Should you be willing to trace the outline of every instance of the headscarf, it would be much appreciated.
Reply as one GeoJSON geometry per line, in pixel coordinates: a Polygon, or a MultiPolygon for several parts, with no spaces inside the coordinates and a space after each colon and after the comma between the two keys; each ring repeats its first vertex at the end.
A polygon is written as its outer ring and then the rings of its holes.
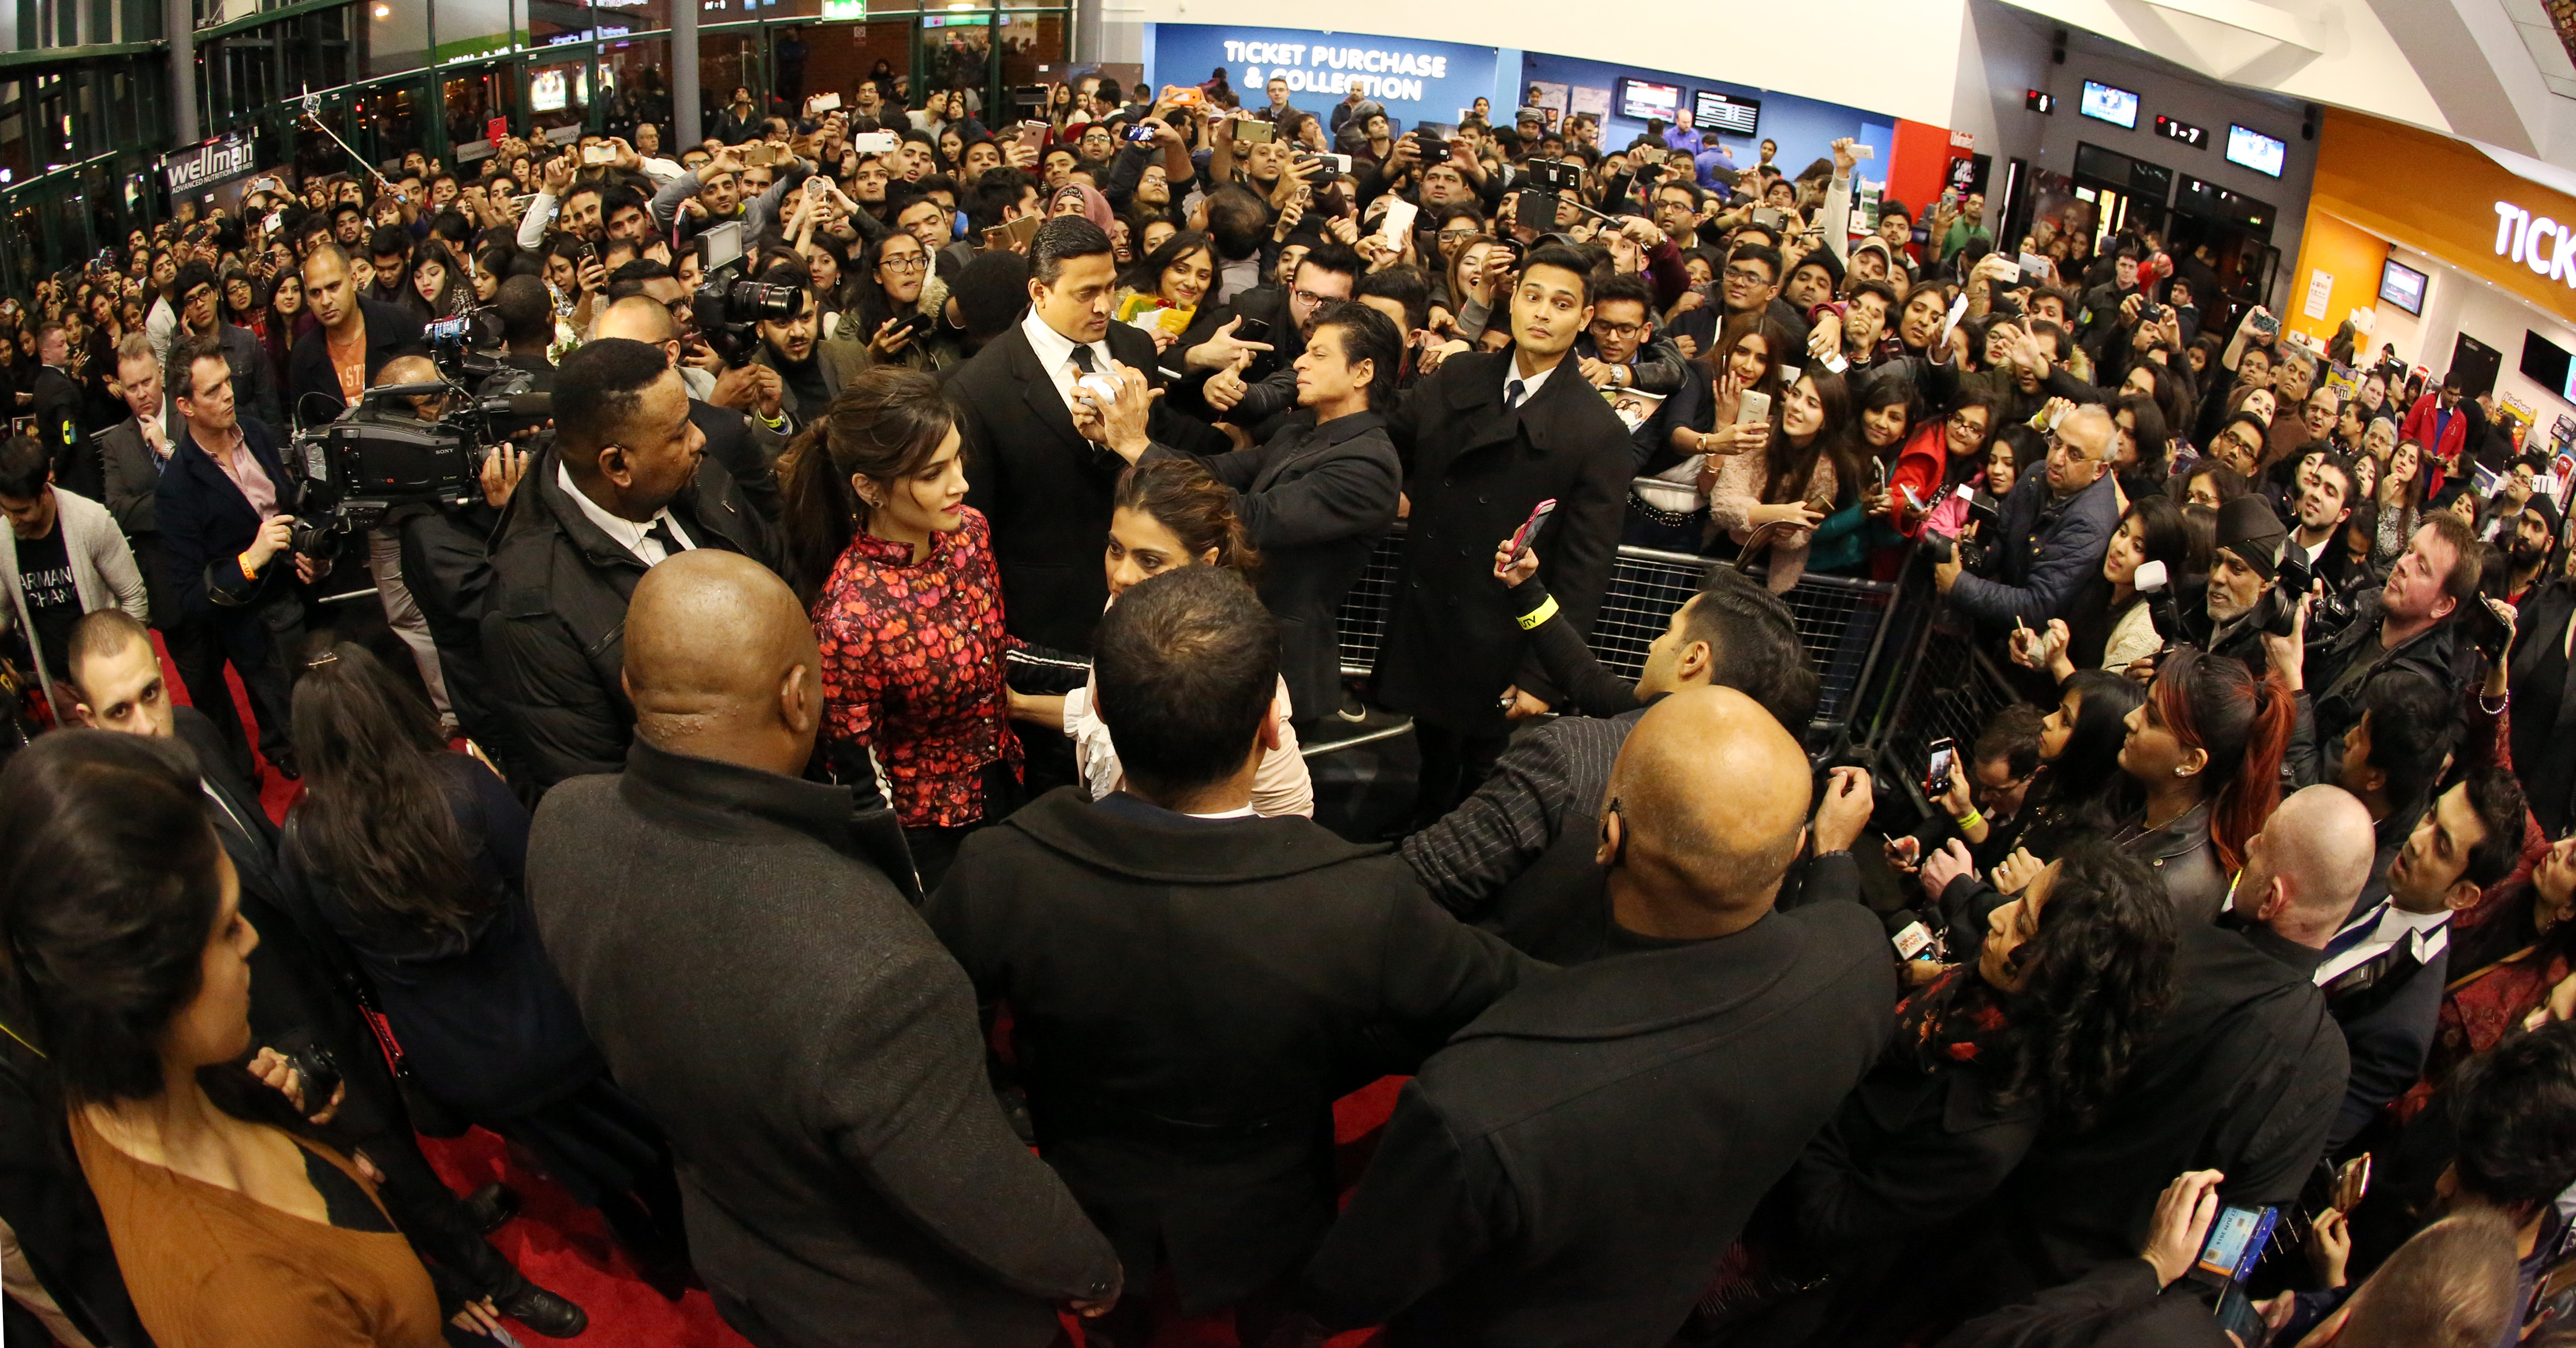
{"type": "Polygon", "coordinates": [[[1111,228],[1114,216],[1105,195],[1090,185],[1079,183],[1067,183],[1055,191],[1049,198],[1047,214],[1052,219],[1056,207],[1067,194],[1078,194],[1083,204],[1082,216],[1106,232],[1111,228]]]}

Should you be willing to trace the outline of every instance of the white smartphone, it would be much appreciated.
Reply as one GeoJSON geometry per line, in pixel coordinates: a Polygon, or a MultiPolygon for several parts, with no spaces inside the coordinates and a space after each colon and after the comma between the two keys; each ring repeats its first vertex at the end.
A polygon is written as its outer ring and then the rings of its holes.
{"type": "Polygon", "coordinates": [[[817,115],[838,110],[842,105],[842,98],[837,92],[814,95],[808,102],[808,115],[817,115]]]}
{"type": "Polygon", "coordinates": [[[862,155],[881,155],[895,152],[902,142],[902,137],[897,133],[889,131],[858,133],[851,137],[849,142],[851,150],[862,155]]]}
{"type": "Polygon", "coordinates": [[[1771,411],[1771,395],[1759,390],[1745,390],[1739,396],[1739,406],[1736,422],[1740,424],[1767,422],[1771,411]]]}
{"type": "Polygon", "coordinates": [[[1852,148],[1852,154],[1855,159],[1873,159],[1875,155],[1874,146],[1867,143],[1855,143],[1852,148]]]}
{"type": "Polygon", "coordinates": [[[1399,250],[1404,247],[1418,217],[1419,209],[1414,203],[1396,199],[1391,201],[1381,221],[1380,232],[1382,239],[1389,248],[1399,250]]]}

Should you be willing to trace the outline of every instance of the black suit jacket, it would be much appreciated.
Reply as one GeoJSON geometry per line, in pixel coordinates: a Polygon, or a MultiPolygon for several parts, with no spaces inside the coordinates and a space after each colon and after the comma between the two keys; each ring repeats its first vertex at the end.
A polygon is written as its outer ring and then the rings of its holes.
{"type": "Polygon", "coordinates": [[[97,452],[88,444],[81,431],[81,414],[84,397],[79,381],[69,373],[52,366],[40,366],[33,377],[32,389],[36,434],[51,456],[58,485],[95,500],[100,496],[97,452]]]}
{"type": "MultiPolygon", "coordinates": [[[[197,444],[185,425],[156,486],[156,514],[162,537],[165,578],[185,618],[207,619],[294,593],[294,567],[288,553],[276,554],[255,579],[244,577],[236,560],[253,542],[263,522],[230,476],[197,444]]],[[[254,420],[239,421],[248,448],[275,490],[278,510],[292,512],[296,506],[300,479],[290,478],[282,469],[276,432],[254,420]]]]}
{"type": "MultiPolygon", "coordinates": [[[[1213,476],[1239,493],[1234,508],[1262,559],[1257,589],[1280,626],[1282,669],[1300,722],[1333,712],[1338,704],[1341,665],[1337,610],[1360,577],[1377,542],[1395,522],[1403,470],[1379,414],[1364,411],[1317,426],[1303,413],[1257,448],[1200,457],[1213,476]]],[[[1147,455],[1173,452],[1158,446],[1147,455]]]]}
{"type": "Polygon", "coordinates": [[[1567,359],[1517,411],[1503,408],[1506,366],[1516,358],[1508,352],[1454,357],[1404,396],[1388,426],[1403,461],[1410,504],[1401,575],[1376,673],[1378,697],[1430,724],[1465,733],[1500,735],[1507,726],[1496,701],[1513,684],[1554,705],[1565,700],[1526,646],[1506,589],[1493,575],[1493,555],[1544,499],[1560,503],[1535,542],[1545,585],[1577,632],[1590,636],[1620,539],[1634,463],[1626,427],[1567,359]]]}
{"type": "Polygon", "coordinates": [[[988,1002],[1011,1004],[1038,1144],[1141,1282],[1167,1254],[1186,1311],[1209,1311],[1257,1292],[1313,1250],[1335,1214],[1332,1101],[1384,1075],[1406,1073],[1539,965],[1447,917],[1384,846],[1346,843],[1306,818],[1192,820],[1117,792],[1095,804],[1076,788],[1061,788],[969,840],[923,913],[988,1002]]]}
{"type": "MultiPolygon", "coordinates": [[[[1109,595],[1102,560],[1116,481],[1127,465],[1118,454],[1077,434],[1066,406],[1021,327],[1017,323],[950,375],[946,388],[964,426],[970,504],[990,520],[1008,631],[1024,640],[1066,652],[1085,652],[1109,595]]],[[[1192,452],[1227,444],[1210,429],[1157,405],[1149,431],[1154,439],[1192,452]]],[[[1144,371],[1160,385],[1152,339],[1129,324],[1111,323],[1104,339],[1116,361],[1144,371]]]]}
{"type": "Polygon", "coordinates": [[[774,524],[779,518],[782,491],[772,461],[752,437],[744,412],[712,405],[693,398],[689,402],[691,420],[706,437],[705,455],[723,466],[750,505],[767,521],[774,524]]]}
{"type": "MultiPolygon", "coordinates": [[[[628,599],[647,567],[590,521],[556,481],[558,452],[549,446],[531,463],[492,540],[489,605],[481,620],[482,650],[494,703],[516,719],[512,744],[525,750],[523,782],[541,792],[569,776],[616,770],[632,735],[635,712],[622,687],[623,627],[628,599]]],[[[702,459],[695,479],[668,507],[695,544],[738,552],[777,571],[782,563],[775,535],[746,501],[722,466],[711,457],[702,459]]]]}
{"type": "Polygon", "coordinates": [[[552,792],[536,812],[527,858],[527,887],[545,945],[617,1081],[661,1126],[676,1153],[692,1259],[725,1319],[756,1344],[1040,1348],[1059,1334],[1049,1300],[1106,1295],[1119,1271],[1111,1251],[1059,1181],[1010,1131],[986,1076],[973,995],[965,978],[886,871],[910,868],[890,812],[855,813],[849,790],[660,751],[637,741],[621,775],[584,777],[552,792]]]}
{"type": "Polygon", "coordinates": [[[1786,1171],[1876,1057],[1890,1030],[1896,982],[1882,924],[1859,904],[1829,903],[1767,916],[1730,937],[1613,957],[1529,981],[1466,1028],[1407,1085],[1368,1171],[1307,1275],[1312,1302],[1329,1327],[1387,1323],[1390,1345],[1662,1344],[1678,1331],[1756,1202],[1786,1171]]]}
{"type": "MultiPolygon", "coordinates": [[[[347,406],[327,347],[328,332],[316,326],[296,341],[288,357],[287,417],[301,426],[334,420],[347,406]]],[[[367,383],[372,385],[385,362],[398,354],[423,351],[420,320],[407,309],[360,298],[359,304],[366,334],[365,365],[367,383]]]]}

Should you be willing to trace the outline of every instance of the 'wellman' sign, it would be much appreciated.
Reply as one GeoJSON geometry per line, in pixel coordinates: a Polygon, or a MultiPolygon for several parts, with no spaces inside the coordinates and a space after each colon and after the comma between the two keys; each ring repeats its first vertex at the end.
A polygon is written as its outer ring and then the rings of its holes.
{"type": "Polygon", "coordinates": [[[175,195],[198,191],[253,172],[253,146],[250,138],[239,133],[230,133],[189,148],[164,154],[161,161],[169,191],[175,195]]]}

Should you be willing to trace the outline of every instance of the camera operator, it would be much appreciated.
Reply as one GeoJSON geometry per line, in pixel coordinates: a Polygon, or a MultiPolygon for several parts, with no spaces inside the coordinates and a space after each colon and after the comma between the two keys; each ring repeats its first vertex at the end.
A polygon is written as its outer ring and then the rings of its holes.
{"type": "Polygon", "coordinates": [[[2118,519],[2114,479],[2106,472],[2115,428],[2109,413],[2100,405],[2086,405],[2067,412],[2056,427],[2043,474],[2025,474],[2002,503],[2000,536],[1993,540],[1994,577],[1968,575],[1955,550],[1934,564],[1935,584],[1953,605],[1991,631],[2016,622],[2043,627],[2050,619],[2063,616],[2073,596],[2099,567],[2118,519]]]}
{"type": "Polygon", "coordinates": [[[180,672],[190,689],[223,690],[222,665],[229,663],[243,682],[258,723],[261,753],[290,781],[301,776],[287,733],[290,713],[287,660],[302,640],[304,613],[297,582],[310,583],[328,571],[329,560],[290,551],[297,485],[281,468],[278,432],[237,415],[229,362],[219,340],[187,335],[173,342],[169,369],[183,430],[155,490],[166,572],[185,620],[208,624],[212,645],[198,648],[203,664],[180,672]]]}
{"type": "Polygon", "coordinates": [[[632,734],[634,715],[621,681],[626,600],[645,571],[677,552],[708,547],[741,553],[775,570],[780,562],[775,536],[722,466],[707,460],[682,382],[663,347],[609,337],[579,348],[559,367],[555,393],[557,443],[537,452],[492,544],[492,601],[483,621],[482,644],[496,697],[516,718],[528,749],[524,780],[540,792],[569,776],[618,770],[632,734]]]}
{"type": "Polygon", "coordinates": [[[2187,615],[2181,637],[2214,654],[2232,656],[2254,669],[2263,666],[2266,617],[2273,607],[2262,603],[2265,594],[2273,589],[2279,574],[2279,560],[2287,533],[2263,498],[2250,494],[2226,503],[2218,512],[2215,548],[2207,582],[2204,609],[2197,622],[2187,615]]]}
{"type": "MultiPolygon", "coordinates": [[[[336,418],[370,385],[390,357],[420,348],[420,322],[410,311],[361,298],[351,280],[348,254],[336,245],[323,244],[304,259],[301,272],[307,303],[318,326],[298,339],[289,356],[287,413],[298,425],[313,425],[336,418]]],[[[171,382],[178,383],[174,359],[171,382]]]]}
{"type": "Polygon", "coordinates": [[[764,284],[788,287],[798,292],[797,311],[784,318],[762,317],[758,323],[759,346],[751,362],[775,373],[783,384],[778,415],[797,425],[821,418],[846,381],[869,363],[864,343],[853,339],[822,339],[819,312],[812,297],[809,275],[802,263],[780,261],[759,273],[764,284]]]}
{"type": "MultiPolygon", "coordinates": [[[[2452,620],[2464,605],[2476,602],[2482,566],[2471,527],[2446,510],[2426,516],[2380,590],[2363,595],[2349,624],[2306,649],[2299,674],[2282,671],[2299,691],[2303,710],[2313,726],[2313,746],[2336,745],[2361,717],[2364,687],[2386,670],[2411,669],[2441,687],[2465,690],[2470,682],[2466,667],[2474,650],[2452,620]]],[[[2296,781],[2306,783],[2324,779],[2313,747],[2289,762],[2296,781]]]]}

